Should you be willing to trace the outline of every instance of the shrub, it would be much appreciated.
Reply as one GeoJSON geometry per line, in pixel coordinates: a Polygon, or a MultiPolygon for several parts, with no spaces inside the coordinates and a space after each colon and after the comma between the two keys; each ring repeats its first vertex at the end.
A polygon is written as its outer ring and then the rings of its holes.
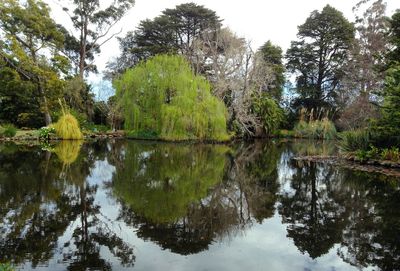
{"type": "Polygon", "coordinates": [[[227,110],[223,102],[212,96],[209,82],[202,77],[194,75],[188,62],[181,56],[159,55],[137,65],[132,69],[126,71],[118,80],[113,82],[117,92],[118,101],[122,107],[125,119],[125,128],[132,134],[151,133],[162,139],[172,140],[204,139],[221,141],[230,139],[226,129],[227,110]]]}
{"type": "Polygon", "coordinates": [[[62,116],[59,119],[54,125],[54,127],[56,131],[57,136],[62,139],[69,139],[76,140],[83,139],[83,136],[81,131],[79,127],[79,123],[78,122],[74,116],[68,113],[67,113],[62,116]]]}
{"type": "Polygon", "coordinates": [[[266,135],[270,135],[276,132],[276,131],[284,120],[284,112],[274,100],[266,95],[262,95],[259,97],[253,97],[253,110],[261,120],[266,135]]]}
{"type": "Polygon", "coordinates": [[[55,128],[51,127],[43,127],[39,129],[39,139],[46,140],[48,140],[49,139],[51,134],[55,134],[56,132],[55,128]]]}
{"type": "Polygon", "coordinates": [[[370,145],[370,140],[371,136],[370,135],[370,131],[362,129],[364,130],[358,130],[348,131],[341,133],[340,137],[340,141],[339,145],[342,152],[350,153],[355,152],[360,150],[362,151],[366,151],[369,149],[370,145]]]}
{"type": "Polygon", "coordinates": [[[17,128],[13,125],[11,124],[7,124],[0,127],[0,135],[6,137],[13,137],[15,136],[17,132],[17,128]]]}
{"type": "Polygon", "coordinates": [[[399,148],[393,147],[390,149],[383,149],[381,153],[381,159],[386,160],[388,160],[396,162],[400,162],[400,153],[399,148]]]}

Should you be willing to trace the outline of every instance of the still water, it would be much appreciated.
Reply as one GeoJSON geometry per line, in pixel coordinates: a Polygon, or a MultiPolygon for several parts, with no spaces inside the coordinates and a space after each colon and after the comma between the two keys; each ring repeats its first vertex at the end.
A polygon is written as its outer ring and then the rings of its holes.
{"type": "Polygon", "coordinates": [[[335,151],[335,145],[318,142],[258,142],[223,145],[176,144],[120,140],[88,143],[62,142],[53,146],[35,147],[0,144],[0,262],[10,262],[19,270],[247,270],[400,270],[400,180],[378,175],[348,170],[321,163],[303,163],[292,160],[292,156],[308,154],[328,154],[335,151]]]}

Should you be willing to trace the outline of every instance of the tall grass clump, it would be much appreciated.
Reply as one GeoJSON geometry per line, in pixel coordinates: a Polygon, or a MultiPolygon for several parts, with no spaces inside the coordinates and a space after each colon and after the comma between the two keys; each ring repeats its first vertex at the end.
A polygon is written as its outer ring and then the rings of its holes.
{"type": "Polygon", "coordinates": [[[328,118],[333,113],[329,110],[324,110],[324,108],[317,110],[312,109],[308,112],[304,107],[300,112],[300,121],[295,125],[294,130],[295,137],[303,138],[318,139],[324,139],[331,140],[337,138],[337,131],[335,126],[333,122],[328,118]]]}
{"type": "Polygon", "coordinates": [[[303,120],[296,124],[294,128],[294,132],[296,137],[304,138],[321,139],[325,139],[330,140],[335,139],[337,135],[337,131],[334,124],[327,118],[320,120],[316,120],[307,122],[303,120]]]}
{"type": "Polygon", "coordinates": [[[9,137],[13,137],[15,136],[17,132],[17,128],[13,125],[11,124],[6,124],[2,126],[0,126],[0,136],[9,137]]]}
{"type": "Polygon", "coordinates": [[[209,82],[201,76],[196,76],[191,69],[189,63],[181,56],[159,55],[139,64],[132,69],[126,71],[119,79],[114,81],[117,98],[122,108],[125,119],[125,128],[132,137],[140,137],[148,135],[152,138],[158,138],[166,140],[189,140],[194,139],[224,141],[230,138],[227,132],[226,126],[227,110],[223,102],[211,94],[211,87],[209,82]]]}
{"type": "Polygon", "coordinates": [[[80,129],[79,124],[76,118],[67,110],[66,106],[63,105],[61,101],[60,100],[60,105],[62,110],[62,114],[58,120],[54,125],[53,128],[55,128],[57,136],[62,139],[71,140],[78,140],[83,139],[83,135],[80,129]]]}
{"type": "Polygon", "coordinates": [[[360,150],[365,151],[366,151],[370,148],[371,140],[371,135],[369,131],[364,129],[359,129],[361,130],[344,131],[346,132],[341,133],[340,137],[339,146],[342,152],[348,153],[352,153],[360,150]]]}

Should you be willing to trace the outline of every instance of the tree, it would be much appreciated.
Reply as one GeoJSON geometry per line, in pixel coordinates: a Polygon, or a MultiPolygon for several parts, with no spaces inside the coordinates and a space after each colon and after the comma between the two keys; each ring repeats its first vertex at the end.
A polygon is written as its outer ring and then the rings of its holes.
{"type": "Polygon", "coordinates": [[[390,22],[389,35],[389,40],[391,47],[390,51],[388,55],[388,63],[389,67],[394,62],[400,62],[400,10],[397,10],[392,16],[389,21],[390,22]]]}
{"type": "MultiPolygon", "coordinates": [[[[338,121],[339,126],[344,129],[353,129],[366,127],[371,119],[378,117],[378,107],[371,103],[376,101],[376,94],[382,90],[384,81],[385,73],[383,72],[385,64],[385,56],[388,51],[388,40],[387,35],[388,25],[388,21],[385,15],[386,9],[386,4],[381,0],[377,0],[364,10],[361,15],[356,13],[356,38],[350,51],[348,60],[344,68],[343,82],[341,87],[342,91],[342,95],[340,103],[344,108],[338,121]]],[[[360,12],[365,4],[369,2],[368,0],[362,0],[353,9],[354,12],[360,12]]]]}
{"type": "Polygon", "coordinates": [[[27,127],[40,127],[43,122],[43,118],[40,112],[40,106],[35,100],[36,87],[35,83],[27,80],[23,80],[16,70],[8,67],[3,63],[0,67],[0,122],[17,124],[18,126],[27,127]]]}
{"type": "Polygon", "coordinates": [[[184,55],[190,59],[193,55],[193,41],[206,32],[213,32],[220,28],[221,21],[215,12],[200,5],[193,3],[187,3],[176,6],[174,9],[167,9],[163,11],[161,15],[156,17],[152,20],[149,19],[141,21],[136,31],[127,33],[125,37],[119,39],[121,51],[121,56],[109,63],[109,73],[115,74],[115,69],[121,72],[139,62],[157,54],[171,53],[184,55]]]}
{"type": "Polygon", "coordinates": [[[230,128],[236,132],[238,136],[263,136],[272,132],[282,118],[273,118],[280,114],[279,106],[271,99],[271,95],[274,91],[276,76],[274,60],[278,61],[276,56],[269,55],[266,51],[264,58],[271,62],[267,62],[258,51],[255,55],[249,43],[243,38],[239,37],[228,28],[223,28],[215,32],[209,32],[204,34],[194,42],[194,53],[191,60],[193,69],[198,72],[205,75],[213,85],[213,94],[224,101],[228,109],[230,128]]]}
{"type": "Polygon", "coordinates": [[[331,6],[326,5],[321,12],[317,11],[313,11],[304,24],[298,27],[298,41],[293,41],[286,55],[288,61],[287,66],[288,70],[296,74],[296,90],[299,96],[294,103],[294,107],[305,107],[309,109],[319,107],[330,107],[335,106],[336,95],[336,91],[343,76],[343,66],[348,56],[348,52],[354,38],[354,26],[344,17],[342,13],[331,6]]]}
{"type": "Polygon", "coordinates": [[[390,141],[391,145],[400,144],[400,137],[399,139],[400,131],[400,64],[391,68],[387,72],[387,76],[385,82],[385,87],[382,94],[384,100],[382,107],[382,117],[379,121],[378,125],[379,125],[380,134],[385,136],[386,140],[390,141]],[[396,141],[392,139],[395,137],[396,141]]]}
{"type": "Polygon", "coordinates": [[[282,50],[279,46],[273,45],[271,41],[268,41],[259,48],[258,52],[261,56],[262,59],[266,66],[271,67],[272,71],[273,80],[267,85],[263,86],[263,89],[267,90],[270,94],[276,101],[280,101],[283,93],[283,87],[285,82],[285,78],[284,74],[285,70],[282,59],[283,59],[282,50]]]}
{"type": "Polygon", "coordinates": [[[4,39],[0,43],[0,56],[3,63],[8,67],[17,72],[19,76],[35,84],[36,88],[35,95],[38,99],[41,109],[45,116],[45,121],[46,125],[51,123],[50,109],[52,97],[56,92],[61,90],[62,86],[62,82],[59,77],[62,72],[68,64],[67,59],[57,53],[63,46],[64,37],[53,20],[50,18],[48,5],[40,1],[32,0],[24,1],[22,5],[18,0],[5,0],[0,3],[0,33],[4,39]]]}
{"type": "Polygon", "coordinates": [[[114,81],[118,99],[123,109],[125,120],[125,129],[132,132],[135,137],[154,137],[169,140],[186,140],[191,139],[218,140],[222,141],[229,139],[226,129],[226,108],[223,103],[211,94],[209,82],[202,77],[194,75],[187,61],[181,56],[158,55],[138,65],[134,68],[126,71],[119,79],[114,81]]]}
{"type": "Polygon", "coordinates": [[[79,60],[77,64],[79,72],[79,76],[82,80],[85,72],[94,68],[93,63],[87,63],[87,61],[91,60],[93,52],[99,52],[100,47],[116,35],[116,33],[110,35],[111,28],[117,23],[134,4],[134,0],[123,0],[113,1],[110,5],[103,9],[99,0],[71,0],[75,8],[70,15],[68,7],[64,7],[64,9],[69,15],[75,29],[79,31],[79,36],[75,42],[70,36],[72,41],[69,48],[79,52],[79,57],[75,60],[79,60]]]}

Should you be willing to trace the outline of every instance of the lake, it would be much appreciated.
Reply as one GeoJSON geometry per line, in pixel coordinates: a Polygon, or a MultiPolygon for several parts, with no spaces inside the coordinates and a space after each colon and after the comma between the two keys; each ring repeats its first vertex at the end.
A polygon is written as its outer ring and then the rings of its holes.
{"type": "Polygon", "coordinates": [[[294,155],[329,154],[336,152],[335,143],[310,142],[262,141],[233,143],[228,145],[215,145],[182,143],[178,144],[144,141],[111,140],[86,143],[65,141],[53,145],[33,146],[0,143],[0,262],[10,262],[19,270],[230,270],[400,270],[400,180],[382,175],[350,170],[321,163],[293,161],[294,155]]]}

